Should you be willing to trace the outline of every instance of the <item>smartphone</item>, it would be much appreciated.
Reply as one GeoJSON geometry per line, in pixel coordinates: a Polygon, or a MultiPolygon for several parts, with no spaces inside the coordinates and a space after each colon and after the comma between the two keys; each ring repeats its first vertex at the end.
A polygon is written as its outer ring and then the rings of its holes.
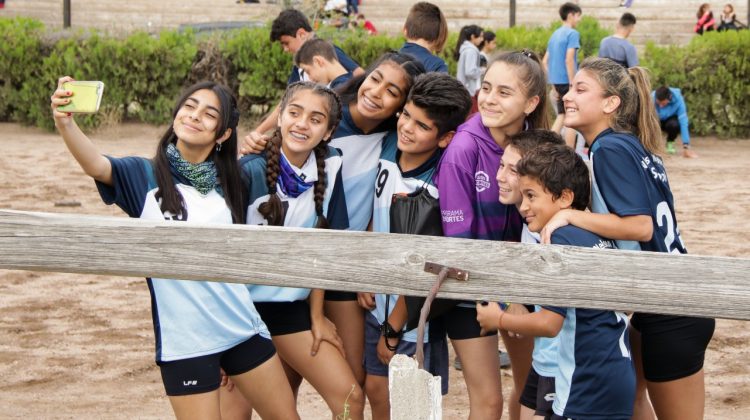
{"type": "Polygon", "coordinates": [[[104,83],[100,81],[72,81],[63,83],[63,89],[74,93],[70,98],[71,102],[57,108],[60,112],[81,113],[94,113],[98,111],[102,98],[104,87],[104,83]]]}

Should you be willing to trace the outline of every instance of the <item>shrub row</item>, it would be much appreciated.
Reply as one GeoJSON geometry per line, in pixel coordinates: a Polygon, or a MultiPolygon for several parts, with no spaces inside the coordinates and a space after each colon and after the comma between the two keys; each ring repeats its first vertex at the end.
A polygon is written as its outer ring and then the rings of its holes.
{"type": "MultiPolygon", "coordinates": [[[[243,115],[261,112],[278,99],[284,88],[291,64],[291,56],[283,52],[278,43],[269,43],[269,28],[249,28],[203,36],[166,30],[157,35],[136,32],[125,38],[116,38],[94,32],[62,33],[49,32],[37,21],[25,18],[0,19],[0,56],[0,121],[11,121],[48,128],[52,127],[49,109],[49,97],[60,75],[70,75],[79,80],[102,80],[106,86],[100,112],[78,120],[83,126],[92,127],[105,123],[125,120],[159,123],[168,122],[174,99],[183,87],[199,80],[210,79],[225,83],[236,92],[243,115]]],[[[698,134],[716,133],[725,136],[750,136],[748,85],[750,31],[699,36],[689,46],[664,48],[649,45],[642,61],[653,70],[655,83],[681,87],[687,98],[689,113],[698,134]]],[[[318,31],[319,36],[332,40],[363,66],[374,61],[382,52],[398,49],[403,43],[403,37],[371,36],[364,33],[324,28],[318,31]]],[[[542,55],[549,37],[560,23],[548,27],[500,29],[496,31],[498,48],[507,50],[530,49],[542,55]]],[[[581,57],[597,54],[600,39],[609,34],[592,17],[585,17],[578,28],[582,36],[581,57]]],[[[451,33],[442,54],[454,74],[456,63],[452,56],[457,38],[457,33],[451,33]]]]}
{"type": "Polygon", "coordinates": [[[653,86],[666,85],[681,88],[686,103],[691,124],[691,132],[700,135],[716,134],[722,137],[750,137],[750,56],[750,30],[711,32],[696,37],[685,47],[659,47],[649,43],[640,64],[651,69],[653,86]]]}

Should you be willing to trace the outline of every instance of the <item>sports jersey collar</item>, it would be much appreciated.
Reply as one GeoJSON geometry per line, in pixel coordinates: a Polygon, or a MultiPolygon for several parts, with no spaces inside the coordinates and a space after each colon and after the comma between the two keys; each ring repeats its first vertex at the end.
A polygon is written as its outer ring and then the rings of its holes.
{"type": "Polygon", "coordinates": [[[364,133],[354,122],[350,110],[351,104],[342,107],[342,117],[341,122],[338,127],[334,136],[335,138],[348,136],[351,135],[364,135],[364,133]]]}
{"type": "Polygon", "coordinates": [[[290,163],[283,151],[280,149],[281,154],[284,160],[288,163],[290,168],[294,171],[294,173],[306,182],[312,182],[317,181],[317,166],[315,154],[314,152],[311,152],[307,159],[301,168],[299,168],[294,165],[290,163]]]}
{"type": "Polygon", "coordinates": [[[601,138],[611,134],[615,131],[610,127],[599,133],[591,143],[589,146],[588,152],[589,158],[590,158],[593,152],[594,144],[601,138]]]}
{"type": "Polygon", "coordinates": [[[412,170],[405,172],[402,169],[400,165],[400,158],[402,154],[401,150],[397,149],[396,153],[395,162],[402,174],[403,178],[416,178],[420,175],[436,168],[437,164],[441,157],[444,149],[438,148],[425,162],[418,167],[412,170]]]}

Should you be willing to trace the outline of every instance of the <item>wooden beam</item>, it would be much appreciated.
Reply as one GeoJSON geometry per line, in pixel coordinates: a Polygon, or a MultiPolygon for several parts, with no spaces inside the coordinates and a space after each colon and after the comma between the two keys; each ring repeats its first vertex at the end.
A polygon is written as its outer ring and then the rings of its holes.
{"type": "Polygon", "coordinates": [[[36,213],[0,210],[0,269],[10,269],[223,281],[425,296],[437,276],[423,272],[424,262],[432,262],[469,271],[469,282],[447,280],[440,296],[459,299],[502,301],[750,320],[749,259],[606,250],[406,235],[236,225],[218,226],[199,225],[182,222],[161,222],[122,218],[36,213]]]}

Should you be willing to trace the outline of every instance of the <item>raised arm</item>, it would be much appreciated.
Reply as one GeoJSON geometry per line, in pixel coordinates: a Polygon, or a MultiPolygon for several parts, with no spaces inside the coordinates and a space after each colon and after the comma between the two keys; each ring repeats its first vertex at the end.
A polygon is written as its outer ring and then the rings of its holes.
{"type": "Polygon", "coordinates": [[[112,167],[110,161],[100,153],[98,149],[84,133],[80,129],[76,123],[71,113],[67,113],[58,111],[58,107],[68,104],[72,96],[72,92],[62,89],[65,82],[73,81],[72,77],[66,76],[59,79],[57,88],[51,97],[51,105],[53,117],[56,127],[63,138],[68,149],[84,171],[88,175],[98,181],[111,186],[112,184],[112,167]]]}

